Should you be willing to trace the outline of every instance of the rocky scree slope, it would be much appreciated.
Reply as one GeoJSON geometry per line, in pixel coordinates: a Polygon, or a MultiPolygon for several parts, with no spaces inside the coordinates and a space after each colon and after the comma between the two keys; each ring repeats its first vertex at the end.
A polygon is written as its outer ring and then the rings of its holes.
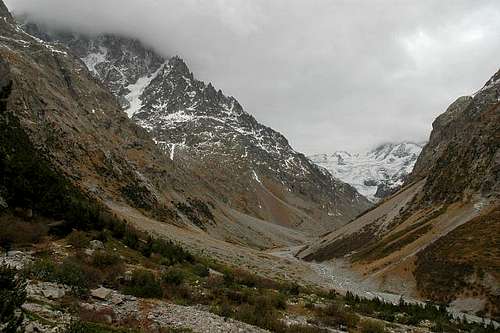
{"type": "Polygon", "coordinates": [[[500,255],[498,251],[500,223],[498,218],[500,177],[500,72],[497,72],[480,91],[471,96],[460,97],[434,123],[429,142],[424,148],[406,185],[391,197],[342,228],[331,233],[323,239],[303,250],[298,256],[311,260],[327,260],[342,257],[348,258],[353,264],[353,268],[366,274],[367,278],[379,281],[383,288],[427,298],[442,302],[453,302],[458,308],[485,313],[498,319],[500,314],[499,304],[500,290],[500,255]]]}
{"type": "Polygon", "coordinates": [[[33,24],[24,24],[27,31],[45,39],[62,43],[70,48],[87,66],[94,76],[110,88],[130,117],[149,132],[174,163],[190,170],[209,182],[212,189],[228,207],[265,221],[314,234],[323,233],[344,224],[369,207],[370,203],[352,187],[334,178],[324,170],[311,163],[305,156],[293,150],[286,139],[279,133],[261,124],[244,110],[235,98],[226,96],[212,86],[196,79],[182,59],[178,57],[166,58],[143,46],[137,41],[112,35],[103,35],[91,38],[75,34],[41,32],[40,28],[33,24]]]}
{"type": "Polygon", "coordinates": [[[354,153],[345,151],[338,151],[332,154],[318,154],[309,156],[309,159],[318,165],[325,168],[335,177],[353,186],[363,195],[372,201],[376,202],[396,192],[404,183],[411,172],[422,149],[424,144],[409,142],[403,142],[401,143],[389,143],[383,144],[369,151],[365,152],[354,153]]]}

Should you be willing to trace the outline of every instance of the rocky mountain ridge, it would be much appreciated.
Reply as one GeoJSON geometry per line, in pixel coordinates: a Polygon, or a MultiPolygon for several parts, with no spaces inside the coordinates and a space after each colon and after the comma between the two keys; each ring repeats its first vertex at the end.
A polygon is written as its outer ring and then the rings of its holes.
{"type": "Polygon", "coordinates": [[[354,187],[363,195],[372,201],[376,202],[385,197],[397,191],[404,183],[408,176],[411,172],[424,145],[424,143],[402,142],[400,143],[386,143],[368,151],[355,153],[344,151],[338,151],[332,154],[318,154],[307,157],[312,161],[318,165],[325,168],[335,177],[349,184],[354,187]]]}
{"type": "Polygon", "coordinates": [[[371,205],[354,188],[336,179],[312,163],[302,154],[295,151],[281,134],[261,124],[252,116],[246,112],[234,97],[225,96],[220,90],[216,90],[211,83],[207,84],[196,79],[184,61],[180,57],[164,58],[136,41],[111,35],[103,35],[90,38],[76,34],[58,33],[47,33],[30,23],[23,25],[27,31],[52,42],[56,41],[70,48],[85,64],[97,79],[104,83],[114,93],[129,116],[152,135],[156,142],[170,157],[175,163],[193,171],[210,183],[213,190],[223,198],[224,203],[254,217],[280,225],[314,233],[322,233],[345,223],[371,205]]]}

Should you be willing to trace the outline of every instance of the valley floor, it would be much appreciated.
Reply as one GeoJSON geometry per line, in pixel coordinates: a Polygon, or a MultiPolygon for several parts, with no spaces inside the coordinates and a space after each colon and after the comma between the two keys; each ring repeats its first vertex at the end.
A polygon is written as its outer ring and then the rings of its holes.
{"type": "MultiPolygon", "coordinates": [[[[401,298],[410,303],[415,304],[424,304],[426,303],[413,297],[409,294],[399,294],[381,289],[376,277],[364,277],[349,267],[348,263],[340,259],[331,260],[323,262],[306,262],[294,256],[303,246],[296,246],[292,247],[275,249],[266,252],[279,258],[283,258],[295,263],[297,266],[306,264],[315,274],[311,275],[309,281],[319,286],[334,289],[342,294],[349,292],[364,298],[371,299],[378,298],[386,302],[394,304],[398,304],[401,298]]],[[[479,323],[483,322],[492,323],[496,327],[500,327],[500,324],[494,321],[463,312],[451,306],[447,310],[456,318],[461,318],[465,317],[468,321],[479,323]]],[[[398,286],[398,290],[405,289],[398,286]]]]}
{"type": "MultiPolygon", "coordinates": [[[[341,260],[333,260],[322,262],[309,262],[296,258],[295,254],[301,249],[303,245],[297,245],[276,248],[269,250],[261,251],[215,239],[202,232],[198,232],[159,222],[144,216],[138,211],[127,206],[123,206],[108,202],[112,209],[143,230],[170,239],[178,241],[186,246],[192,251],[206,255],[229,265],[240,267],[267,277],[296,282],[305,285],[335,290],[344,294],[348,291],[354,294],[368,299],[379,298],[387,302],[397,304],[402,296],[405,301],[417,304],[424,304],[415,298],[411,287],[401,288],[401,284],[396,287],[397,291],[406,290],[404,294],[390,292],[381,288],[379,281],[375,278],[368,278],[351,269],[347,263],[341,260]]],[[[464,315],[469,321],[482,322],[483,318],[470,314],[466,314],[453,307],[448,310],[456,317],[462,318],[464,315]]],[[[383,288],[387,288],[386,284],[383,288]]]]}

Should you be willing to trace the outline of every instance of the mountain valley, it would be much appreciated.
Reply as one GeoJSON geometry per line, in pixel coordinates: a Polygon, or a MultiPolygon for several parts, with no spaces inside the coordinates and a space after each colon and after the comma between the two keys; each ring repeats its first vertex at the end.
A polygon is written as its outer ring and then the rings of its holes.
{"type": "Polygon", "coordinates": [[[0,311],[0,331],[15,332],[253,332],[305,333],[314,332],[499,332],[500,311],[500,203],[500,71],[495,74],[475,95],[461,97],[436,119],[428,143],[385,143],[365,153],[339,152],[307,156],[295,150],[284,135],[260,123],[234,97],[226,95],[212,84],[198,80],[180,56],[167,56],[133,38],[116,34],[87,35],[66,30],[54,30],[26,17],[14,17],[0,0],[0,225],[0,300],[6,307],[0,311]]]}

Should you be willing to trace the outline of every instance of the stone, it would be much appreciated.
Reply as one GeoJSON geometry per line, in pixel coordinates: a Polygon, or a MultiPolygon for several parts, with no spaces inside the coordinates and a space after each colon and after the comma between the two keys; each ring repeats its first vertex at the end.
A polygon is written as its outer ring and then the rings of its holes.
{"type": "Polygon", "coordinates": [[[212,277],[217,277],[221,278],[225,275],[222,273],[217,271],[210,268],[209,269],[209,276],[212,277]]]}
{"type": "Polygon", "coordinates": [[[25,328],[25,332],[28,333],[43,332],[44,328],[40,323],[36,322],[30,322],[25,328]]]}
{"type": "Polygon", "coordinates": [[[4,265],[13,267],[17,269],[21,269],[27,265],[29,265],[33,260],[33,258],[29,252],[12,251],[8,251],[7,255],[0,255],[0,265],[4,265]]]}
{"type": "Polygon", "coordinates": [[[97,299],[103,300],[107,300],[110,296],[113,290],[102,287],[92,290],[91,291],[91,296],[97,299]]]}
{"type": "Polygon", "coordinates": [[[96,310],[95,309],[95,305],[88,303],[80,303],[80,307],[85,310],[90,311],[96,310]]]}
{"type": "Polygon", "coordinates": [[[29,296],[39,295],[52,300],[58,299],[64,297],[69,289],[67,286],[49,282],[37,282],[39,283],[29,284],[27,290],[29,296]]]}
{"type": "Polygon", "coordinates": [[[92,240],[90,243],[90,249],[95,250],[97,250],[104,249],[104,245],[101,241],[97,240],[92,240]]]}
{"type": "Polygon", "coordinates": [[[112,304],[117,305],[123,303],[124,299],[123,298],[120,294],[114,293],[111,297],[110,301],[111,301],[112,304]]]}
{"type": "Polygon", "coordinates": [[[62,288],[51,286],[46,286],[45,288],[41,290],[44,297],[46,297],[50,299],[58,299],[64,297],[65,295],[66,294],[64,289],[62,288]]]}

